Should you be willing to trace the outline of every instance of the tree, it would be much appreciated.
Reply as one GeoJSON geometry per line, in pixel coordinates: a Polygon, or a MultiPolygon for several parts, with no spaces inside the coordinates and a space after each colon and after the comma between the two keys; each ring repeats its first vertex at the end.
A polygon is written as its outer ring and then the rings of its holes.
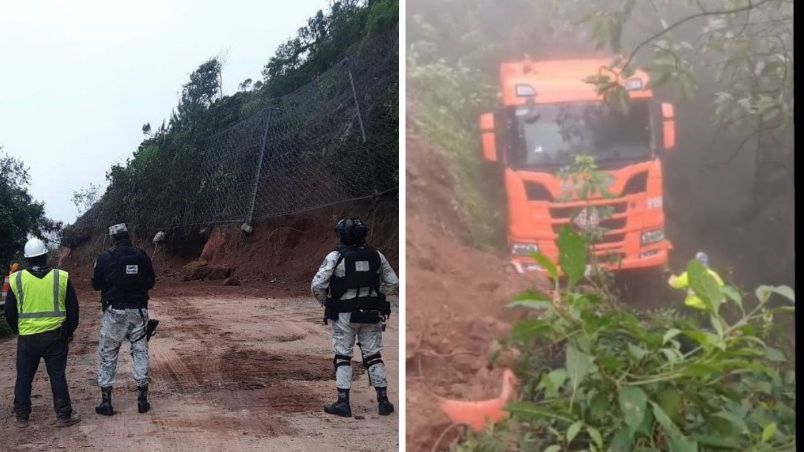
{"type": "Polygon", "coordinates": [[[171,129],[179,129],[188,128],[211,106],[221,88],[220,81],[221,64],[218,58],[210,58],[199,66],[196,70],[191,73],[189,82],[182,86],[179,103],[172,113],[169,124],[171,129]]]}
{"type": "Polygon", "coordinates": [[[73,194],[71,201],[75,205],[79,212],[79,215],[84,213],[96,203],[101,198],[101,187],[91,182],[87,187],[77,190],[73,194]]]}
{"type": "MultiPolygon", "coordinates": [[[[715,124],[742,137],[741,144],[721,164],[728,164],[751,143],[756,143],[755,206],[770,200],[763,194],[773,172],[780,171],[792,180],[793,80],[793,0],[719,0],[676,2],[636,2],[632,0],[617,0],[604,9],[598,5],[581,18],[591,26],[593,40],[598,48],[608,48],[616,53],[625,50],[624,57],[613,60],[610,69],[626,78],[638,63],[647,67],[651,75],[653,89],[668,88],[678,97],[690,98],[698,93],[698,79],[713,73],[717,89],[713,96],[715,124]],[[629,46],[623,46],[624,37],[641,21],[651,25],[638,32],[642,37],[629,46]]],[[[624,91],[619,83],[609,83],[608,76],[595,79],[601,91],[624,91]]],[[[775,190],[766,190],[773,197],[775,190]]]]}
{"type": "Polygon", "coordinates": [[[238,89],[241,91],[248,91],[251,87],[253,82],[251,78],[247,78],[239,84],[238,89]]]}
{"type": "Polygon", "coordinates": [[[29,234],[44,238],[48,238],[60,230],[61,224],[46,218],[43,203],[34,201],[28,191],[28,186],[30,182],[28,171],[23,162],[3,152],[0,156],[0,265],[4,266],[16,256],[19,256],[29,234]]]}
{"type": "Polygon", "coordinates": [[[150,123],[145,123],[142,127],[142,131],[143,133],[146,137],[150,135],[151,131],[151,127],[150,123]]]}
{"type": "Polygon", "coordinates": [[[213,101],[220,89],[220,78],[221,64],[218,58],[211,58],[199,66],[195,71],[191,73],[189,82],[183,86],[181,102],[185,104],[196,106],[208,107],[213,101]]]}

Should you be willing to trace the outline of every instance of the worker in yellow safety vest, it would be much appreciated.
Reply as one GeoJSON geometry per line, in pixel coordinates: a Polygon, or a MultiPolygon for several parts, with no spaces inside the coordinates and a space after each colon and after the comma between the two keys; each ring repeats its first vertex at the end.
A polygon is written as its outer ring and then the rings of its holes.
{"type": "Polygon", "coordinates": [[[37,238],[32,238],[25,244],[24,251],[27,267],[10,275],[10,288],[4,308],[5,317],[12,331],[18,332],[16,366],[17,372],[13,405],[17,427],[27,427],[31,410],[31,395],[32,383],[40,361],[44,359],[49,377],[53,396],[53,404],[57,417],[55,425],[59,427],[74,425],[80,421],[80,417],[72,409],[66,378],[66,366],[69,343],[78,324],[79,309],[77,296],[66,271],[48,268],[48,250],[44,242],[37,238]]]}
{"type": "MultiPolygon", "coordinates": [[[[685,305],[691,308],[699,310],[705,310],[706,306],[702,300],[696,295],[689,285],[689,279],[686,271],[678,276],[673,275],[669,278],[668,283],[672,288],[682,290],[686,289],[687,293],[685,301],[685,305]]],[[[719,287],[723,287],[724,283],[721,277],[709,267],[708,257],[704,252],[698,251],[694,258],[707,268],[708,272],[714,279],[719,287]]]]}

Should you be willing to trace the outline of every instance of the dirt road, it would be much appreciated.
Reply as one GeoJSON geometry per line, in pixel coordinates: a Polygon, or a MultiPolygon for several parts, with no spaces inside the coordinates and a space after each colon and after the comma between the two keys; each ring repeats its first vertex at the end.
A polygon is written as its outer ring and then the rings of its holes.
{"type": "MultiPolygon", "coordinates": [[[[100,394],[96,382],[96,351],[100,312],[93,302],[97,296],[82,292],[82,319],[68,359],[68,380],[74,407],[84,418],[77,426],[59,430],[49,425],[54,417],[48,380],[42,364],[34,384],[31,425],[22,431],[13,427],[12,408],[16,338],[0,338],[0,450],[56,450],[231,451],[274,450],[293,451],[375,451],[398,450],[398,414],[382,417],[377,414],[374,390],[368,386],[365,370],[354,360],[355,373],[352,400],[353,419],[334,418],[324,414],[321,407],[335,396],[330,329],[322,324],[321,308],[309,297],[268,298],[243,289],[199,287],[191,291],[156,291],[150,303],[152,317],[161,320],[157,336],[150,342],[152,412],[137,414],[128,344],[121,350],[113,402],[118,414],[108,419],[93,413],[100,394]]],[[[391,400],[398,408],[398,317],[393,314],[386,330],[383,356],[388,372],[391,400]]]]}

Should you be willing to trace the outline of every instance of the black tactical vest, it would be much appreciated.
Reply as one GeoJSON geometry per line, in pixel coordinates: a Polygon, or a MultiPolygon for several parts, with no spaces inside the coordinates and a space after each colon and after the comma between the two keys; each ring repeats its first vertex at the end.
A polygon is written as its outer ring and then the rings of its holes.
{"type": "MultiPolygon", "coordinates": [[[[346,274],[342,277],[337,277],[334,273],[330,280],[330,297],[334,300],[338,300],[350,289],[371,288],[378,296],[380,292],[380,271],[381,261],[379,253],[373,248],[366,246],[359,247],[349,246],[342,246],[336,249],[340,254],[336,267],[343,261],[346,274]]],[[[370,296],[365,293],[361,298],[370,296]]]]}
{"type": "Polygon", "coordinates": [[[110,251],[115,260],[110,273],[110,279],[114,288],[121,292],[132,292],[144,290],[146,284],[142,266],[143,263],[142,252],[132,247],[114,247],[110,251]]]}

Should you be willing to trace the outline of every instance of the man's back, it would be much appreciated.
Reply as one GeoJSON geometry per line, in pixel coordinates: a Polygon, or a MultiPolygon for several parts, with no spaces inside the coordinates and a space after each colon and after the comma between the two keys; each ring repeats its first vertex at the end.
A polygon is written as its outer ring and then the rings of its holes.
{"type": "Polygon", "coordinates": [[[117,245],[101,254],[96,261],[92,283],[94,290],[100,290],[103,301],[110,303],[118,309],[137,308],[147,307],[148,292],[155,285],[155,276],[151,260],[143,250],[133,247],[129,242],[117,245]]]}

